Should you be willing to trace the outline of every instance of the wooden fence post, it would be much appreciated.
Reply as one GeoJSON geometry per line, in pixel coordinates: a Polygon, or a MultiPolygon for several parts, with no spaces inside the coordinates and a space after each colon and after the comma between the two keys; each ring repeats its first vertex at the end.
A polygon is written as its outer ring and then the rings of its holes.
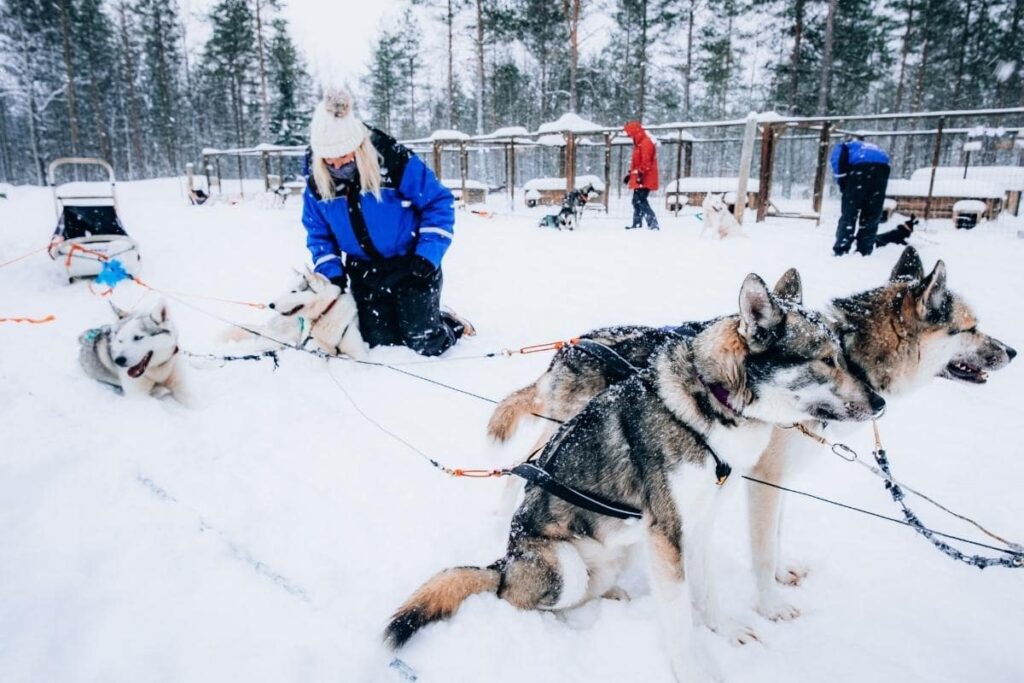
{"type": "Polygon", "coordinates": [[[820,224],[822,206],[831,132],[831,121],[825,121],[822,125],[817,154],[817,158],[813,189],[812,209],[817,215],[817,223],[820,224]]]}
{"type": "Polygon", "coordinates": [[[754,139],[757,129],[757,113],[751,112],[747,117],[744,131],[738,180],[736,202],[734,208],[734,214],[738,222],[742,224],[743,216],[746,206],[746,198],[748,181],[752,160],[754,139]]]}
{"type": "Polygon", "coordinates": [[[926,200],[924,212],[925,230],[927,230],[927,222],[930,218],[930,212],[937,166],[939,165],[941,156],[941,147],[945,117],[940,117],[937,126],[935,146],[934,146],[928,192],[926,200]]]}

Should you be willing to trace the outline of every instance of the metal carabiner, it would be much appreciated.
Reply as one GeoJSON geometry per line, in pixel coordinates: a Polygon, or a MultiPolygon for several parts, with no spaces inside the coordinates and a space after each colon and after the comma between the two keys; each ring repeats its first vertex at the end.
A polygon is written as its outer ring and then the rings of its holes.
{"type": "Polygon", "coordinates": [[[842,443],[834,443],[831,447],[832,452],[839,457],[849,462],[855,462],[858,458],[858,454],[850,447],[842,443]]]}

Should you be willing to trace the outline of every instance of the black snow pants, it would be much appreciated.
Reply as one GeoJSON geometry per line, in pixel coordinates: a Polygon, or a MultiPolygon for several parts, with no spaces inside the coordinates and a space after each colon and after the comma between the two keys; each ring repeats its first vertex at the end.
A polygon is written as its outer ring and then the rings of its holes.
{"type": "Polygon", "coordinates": [[[873,250],[881,216],[890,169],[889,165],[877,163],[867,163],[851,166],[848,173],[841,181],[841,216],[837,227],[835,244],[833,250],[836,255],[842,255],[848,252],[855,240],[857,252],[869,256],[873,250]]]}
{"type": "Polygon", "coordinates": [[[439,268],[428,278],[418,278],[409,273],[408,260],[401,258],[375,262],[348,259],[346,266],[353,295],[357,305],[360,330],[364,340],[370,347],[394,345],[404,345],[425,356],[436,356],[450,348],[463,333],[463,326],[453,318],[440,311],[440,299],[443,277],[439,268]]]}
{"type": "Polygon", "coordinates": [[[649,228],[655,230],[659,229],[658,220],[648,201],[650,190],[646,188],[640,188],[633,191],[632,200],[633,213],[632,228],[638,228],[642,227],[642,222],[645,218],[649,228]]]}

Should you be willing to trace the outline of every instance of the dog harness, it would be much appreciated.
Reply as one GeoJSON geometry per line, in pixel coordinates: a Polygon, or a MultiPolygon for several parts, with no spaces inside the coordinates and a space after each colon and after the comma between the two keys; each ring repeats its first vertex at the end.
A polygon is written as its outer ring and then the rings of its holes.
{"type": "MultiPolygon", "coordinates": [[[[638,519],[642,517],[642,511],[627,504],[611,501],[597,494],[577,489],[557,480],[546,469],[528,460],[508,471],[530,483],[539,487],[548,493],[571,504],[595,513],[620,519],[638,519]]],[[[574,346],[602,363],[612,374],[612,384],[617,384],[640,372],[640,368],[634,365],[608,345],[594,340],[580,339],[574,346]]],[[[722,460],[698,433],[693,432],[703,443],[704,447],[714,460],[716,484],[722,486],[731,474],[731,466],[722,460]]],[[[718,387],[724,394],[724,398],[704,384],[710,393],[731,411],[737,412],[727,404],[728,392],[722,387],[718,387]]]]}

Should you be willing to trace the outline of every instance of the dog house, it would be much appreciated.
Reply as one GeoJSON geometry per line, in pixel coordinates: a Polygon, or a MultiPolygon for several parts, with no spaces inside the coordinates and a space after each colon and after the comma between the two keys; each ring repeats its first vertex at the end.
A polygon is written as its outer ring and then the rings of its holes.
{"type": "Polygon", "coordinates": [[[481,204],[486,203],[488,191],[488,186],[480,181],[468,179],[464,181],[460,179],[443,178],[440,182],[451,191],[457,201],[467,204],[481,204]]]}
{"type": "MultiPolygon", "coordinates": [[[[523,185],[525,201],[527,207],[559,205],[563,202],[566,194],[566,178],[560,177],[550,177],[546,178],[534,178],[523,185]]],[[[575,190],[581,190],[590,184],[599,194],[592,202],[605,204],[606,200],[606,188],[604,182],[596,176],[590,175],[583,175],[575,177],[575,190]]]]}
{"type": "Polygon", "coordinates": [[[989,210],[985,202],[973,199],[958,200],[952,207],[952,216],[954,224],[957,229],[973,229],[980,221],[982,217],[989,210]]]}
{"type": "MultiPolygon", "coordinates": [[[[1004,194],[1003,198],[1002,209],[1016,215],[1020,215],[1021,199],[1024,192],[1024,167],[1006,166],[940,166],[935,169],[935,180],[965,180],[982,182],[1002,190],[1004,194]]],[[[910,176],[910,180],[927,182],[930,178],[932,168],[921,168],[914,171],[910,176]]]]}
{"type": "MultiPolygon", "coordinates": [[[[974,180],[952,179],[941,179],[937,177],[933,185],[926,179],[902,179],[890,180],[886,192],[886,196],[896,201],[896,211],[906,215],[914,214],[926,215],[926,207],[930,206],[930,218],[953,218],[955,203],[965,199],[976,200],[984,205],[984,216],[989,219],[995,218],[1003,208],[1005,192],[997,186],[974,180]],[[931,185],[931,195],[929,203],[929,189],[931,185]]],[[[923,169],[930,173],[930,169],[923,169]]]]}
{"type": "MultiPolygon", "coordinates": [[[[732,204],[735,205],[735,193],[738,187],[739,177],[687,177],[675,180],[667,185],[665,191],[665,206],[670,212],[687,205],[694,206],[700,206],[707,194],[731,194],[732,204]]],[[[754,206],[758,198],[759,187],[758,180],[750,178],[747,182],[747,206],[754,206]]],[[[734,210],[732,205],[729,210],[734,210]]]]}
{"type": "Polygon", "coordinates": [[[887,223],[898,206],[896,200],[889,198],[884,198],[883,205],[881,223],[887,223]]]}

